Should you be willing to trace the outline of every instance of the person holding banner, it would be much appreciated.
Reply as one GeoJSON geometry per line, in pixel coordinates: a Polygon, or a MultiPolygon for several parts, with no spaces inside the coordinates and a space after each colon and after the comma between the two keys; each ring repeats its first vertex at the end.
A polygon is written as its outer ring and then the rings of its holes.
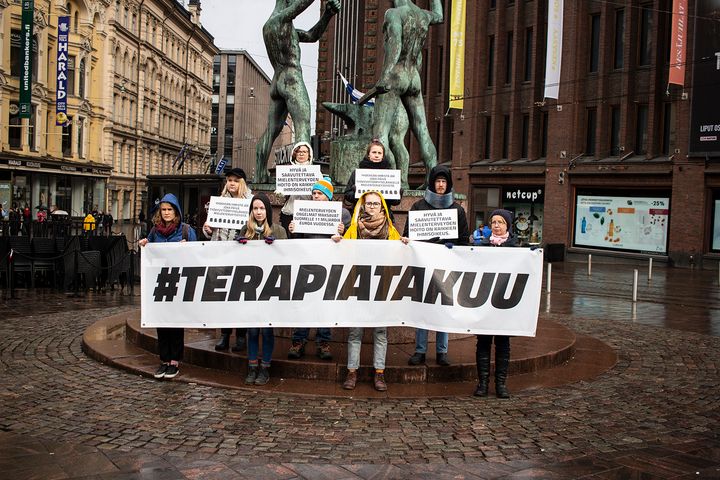
{"type": "MultiPolygon", "coordinates": [[[[288,352],[288,359],[300,359],[304,354],[305,347],[309,334],[309,328],[294,328],[292,335],[292,344],[288,352]]],[[[315,341],[317,349],[317,356],[322,360],[332,360],[332,355],[329,342],[331,341],[331,328],[317,328],[315,341]]],[[[322,180],[318,180],[312,187],[312,197],[313,201],[331,201],[334,194],[334,190],[331,177],[325,175],[322,180]]],[[[293,238],[322,239],[327,239],[332,237],[332,235],[314,233],[295,233],[296,224],[293,220],[289,225],[289,231],[293,234],[293,238]]],[[[342,220],[337,227],[337,234],[342,235],[347,227],[350,223],[351,219],[350,213],[344,207],[342,210],[342,220]]]]}
{"type": "MultiPolygon", "coordinates": [[[[367,148],[365,157],[359,163],[357,169],[382,169],[387,170],[392,169],[390,163],[385,157],[385,146],[377,139],[373,139],[367,148]]],[[[349,177],[344,194],[344,199],[349,205],[350,211],[354,211],[356,206],[357,201],[355,197],[356,191],[356,171],[354,170],[349,177]]],[[[400,191],[400,199],[392,200],[386,200],[386,205],[395,206],[399,205],[403,194],[402,188],[400,191]]],[[[392,211],[390,211],[391,218],[392,220],[392,211]]]]}
{"type": "MultiPolygon", "coordinates": [[[[488,395],[488,389],[490,369],[490,356],[493,339],[495,344],[495,389],[497,397],[505,399],[510,397],[506,384],[510,355],[510,337],[502,335],[477,335],[476,354],[476,359],[479,381],[474,393],[475,396],[484,397],[488,395]]],[[[491,234],[489,238],[483,238],[478,245],[482,246],[503,247],[517,247],[517,239],[512,233],[513,216],[512,212],[502,209],[492,211],[490,218],[491,234]]]]}
{"type": "MultiPolygon", "coordinates": [[[[352,219],[352,223],[343,237],[333,235],[333,240],[337,242],[343,238],[353,239],[400,240],[407,244],[408,238],[402,237],[393,225],[386,202],[379,192],[365,192],[358,200],[352,219]]],[[[378,391],[387,391],[387,386],[384,376],[385,362],[387,351],[387,327],[375,327],[373,334],[374,351],[373,365],[375,370],[374,381],[374,388],[378,391]]],[[[349,329],[348,342],[348,373],[342,387],[347,390],[353,390],[357,382],[357,372],[360,362],[360,354],[364,329],[360,327],[353,327],[349,329]]]]}
{"type": "MultiPolygon", "coordinates": [[[[313,162],[313,151],[311,146],[308,142],[303,141],[296,143],[293,148],[291,156],[291,165],[311,165],[313,162]]],[[[294,203],[296,199],[305,200],[311,200],[311,197],[304,195],[289,195],[286,200],[281,210],[280,217],[281,226],[287,231],[289,231],[289,225],[293,218],[294,212],[294,203]]],[[[290,238],[294,238],[291,233],[290,238]]]]}
{"type": "MultiPolygon", "coordinates": [[[[454,201],[452,177],[450,169],[442,165],[437,165],[430,170],[428,187],[425,191],[424,197],[414,203],[410,209],[412,211],[439,210],[453,209],[457,211],[458,229],[458,238],[435,238],[425,241],[433,243],[439,243],[451,248],[455,245],[466,245],[470,234],[466,215],[463,207],[454,201]]],[[[409,365],[425,364],[428,339],[428,330],[417,328],[416,333],[416,345],[415,352],[408,360],[409,365]]],[[[450,362],[448,358],[448,332],[436,332],[436,364],[443,366],[449,366],[450,362]]],[[[406,223],[403,236],[409,237],[409,219],[406,223]]]]}
{"type": "MultiPolygon", "coordinates": [[[[219,197],[238,198],[252,198],[252,193],[246,182],[246,174],[242,168],[236,167],[226,172],[226,181],[222,191],[219,197]]],[[[205,222],[202,229],[204,236],[212,241],[230,241],[235,239],[240,230],[229,228],[213,228],[205,222]]],[[[229,348],[229,344],[232,328],[221,328],[221,336],[215,347],[215,351],[225,351],[229,348]]],[[[232,348],[232,352],[240,352],[245,350],[247,329],[243,328],[236,328],[236,344],[232,348]]]]}
{"type": "MultiPolygon", "coordinates": [[[[272,244],[275,239],[287,239],[286,231],[282,226],[273,224],[272,219],[272,206],[267,196],[263,192],[254,196],[251,202],[247,224],[242,227],[236,239],[240,244],[245,244],[250,240],[263,240],[268,244],[272,244]]],[[[245,384],[264,385],[268,383],[270,376],[270,369],[274,344],[274,336],[273,329],[269,327],[248,329],[248,373],[245,380],[245,384]],[[259,339],[262,333],[262,362],[258,364],[259,339]]]]}
{"type": "MultiPolygon", "coordinates": [[[[138,245],[143,248],[149,243],[183,242],[196,240],[195,231],[187,224],[182,222],[182,210],[176,197],[172,194],[166,194],[160,201],[152,219],[153,226],[146,238],[139,240],[138,245]]],[[[180,328],[157,328],[157,346],[161,364],[154,375],[155,379],[172,378],[179,374],[179,363],[182,359],[184,347],[184,330],[180,328]]]]}

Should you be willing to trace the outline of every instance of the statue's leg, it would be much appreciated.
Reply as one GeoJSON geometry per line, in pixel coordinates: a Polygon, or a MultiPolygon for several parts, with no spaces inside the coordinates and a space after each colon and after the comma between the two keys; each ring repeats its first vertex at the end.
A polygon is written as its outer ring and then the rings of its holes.
{"type": "Polygon", "coordinates": [[[280,133],[284,125],[288,112],[287,108],[284,102],[280,97],[276,99],[271,99],[270,107],[268,115],[268,123],[265,131],[259,141],[256,147],[256,169],[254,179],[255,183],[267,183],[270,179],[267,169],[267,161],[273,143],[280,133]]]}
{"type": "Polygon", "coordinates": [[[293,73],[294,82],[292,87],[285,89],[287,108],[292,118],[295,135],[295,143],[302,141],[311,142],[311,137],[310,117],[311,111],[309,97],[303,81],[300,71],[293,73]]]}
{"type": "Polygon", "coordinates": [[[393,153],[397,166],[401,171],[401,181],[403,189],[409,189],[408,179],[409,157],[409,153],[405,145],[405,139],[409,126],[407,114],[404,108],[396,108],[396,114],[389,137],[390,149],[393,153]]]}
{"type": "Polygon", "coordinates": [[[396,169],[396,164],[394,155],[390,146],[389,136],[395,119],[396,111],[399,105],[399,98],[396,93],[390,91],[378,97],[374,107],[373,132],[373,138],[377,138],[385,147],[385,157],[389,162],[392,169],[396,169]]]}
{"type": "Polygon", "coordinates": [[[414,95],[408,95],[403,98],[403,102],[408,114],[410,126],[419,144],[421,156],[426,168],[426,181],[431,169],[437,165],[437,151],[428,130],[423,100],[419,93],[414,95]]]}

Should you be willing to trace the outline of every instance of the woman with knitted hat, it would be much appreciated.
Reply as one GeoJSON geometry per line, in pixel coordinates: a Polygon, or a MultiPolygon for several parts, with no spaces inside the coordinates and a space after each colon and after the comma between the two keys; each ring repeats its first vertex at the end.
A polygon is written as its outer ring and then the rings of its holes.
{"type": "MultiPolygon", "coordinates": [[[[291,165],[311,165],[313,162],[313,151],[311,145],[307,142],[301,141],[294,145],[291,156],[291,165]]],[[[289,226],[293,219],[294,211],[294,204],[295,200],[311,200],[311,197],[306,195],[289,195],[286,200],[281,210],[280,217],[280,222],[282,226],[286,231],[290,231],[289,226]]],[[[290,238],[295,238],[291,233],[290,238]]]]}
{"type": "MultiPolygon", "coordinates": [[[[306,345],[309,334],[309,328],[294,328],[292,335],[292,344],[288,352],[288,359],[300,359],[304,354],[306,345]]],[[[331,328],[317,328],[317,333],[315,339],[317,357],[323,360],[332,360],[332,355],[330,347],[331,335],[331,328]]],[[[312,188],[312,197],[313,201],[332,201],[334,190],[331,177],[325,175],[324,178],[316,182],[312,188]]],[[[295,233],[295,223],[294,221],[289,224],[289,230],[295,238],[320,239],[327,239],[332,237],[331,235],[323,234],[295,233]]],[[[347,227],[350,223],[350,214],[344,207],[342,210],[342,220],[337,227],[337,234],[342,235],[347,227]]]]}
{"type": "MultiPolygon", "coordinates": [[[[477,335],[476,354],[476,359],[479,381],[474,393],[475,396],[484,397],[488,395],[488,391],[490,368],[490,356],[493,339],[495,344],[495,385],[496,397],[505,399],[510,397],[506,384],[510,355],[510,337],[502,335],[477,335]]],[[[517,247],[516,237],[512,234],[513,216],[512,212],[502,209],[497,209],[492,212],[490,216],[491,235],[487,238],[481,238],[479,246],[505,247],[517,247]]]]}
{"type": "MultiPolygon", "coordinates": [[[[243,244],[253,240],[262,240],[271,245],[275,239],[288,239],[285,230],[282,226],[272,223],[272,206],[267,196],[260,192],[254,196],[251,202],[248,220],[246,225],[242,227],[236,239],[239,243],[243,244]]],[[[248,329],[248,373],[245,380],[245,384],[264,385],[269,382],[272,355],[274,347],[274,336],[273,329],[269,327],[248,329]],[[258,364],[259,342],[262,333],[262,361],[258,364]]]]}
{"type": "MultiPolygon", "coordinates": [[[[343,237],[333,236],[333,240],[338,241],[342,238],[353,239],[400,240],[407,245],[408,239],[402,236],[393,225],[386,202],[380,193],[370,191],[361,195],[357,202],[350,226],[343,237]]],[[[374,354],[373,365],[375,370],[374,383],[375,389],[379,391],[387,391],[387,385],[384,378],[385,360],[387,352],[387,327],[376,327],[373,332],[374,354]]],[[[349,329],[348,342],[348,373],[342,388],[349,390],[355,389],[357,381],[357,371],[359,367],[363,332],[363,327],[354,327],[349,329]]]]}
{"type": "MultiPolygon", "coordinates": [[[[230,169],[226,174],[226,181],[220,196],[230,198],[252,198],[252,193],[246,182],[246,175],[243,169],[238,167],[230,169]]],[[[232,228],[212,228],[205,222],[202,229],[203,234],[212,241],[229,241],[234,239],[240,231],[232,228]]],[[[232,352],[240,352],[246,349],[246,339],[247,329],[241,328],[236,328],[236,344],[232,348],[232,352]]],[[[215,344],[215,350],[220,351],[224,351],[228,349],[232,328],[221,328],[221,339],[215,344]]]]}

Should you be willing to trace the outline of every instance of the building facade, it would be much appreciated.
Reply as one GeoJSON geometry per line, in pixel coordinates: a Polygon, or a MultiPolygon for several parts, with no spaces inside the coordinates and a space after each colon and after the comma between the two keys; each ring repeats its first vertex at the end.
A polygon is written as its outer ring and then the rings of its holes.
{"type": "MultiPolygon", "coordinates": [[[[253,178],[256,166],[255,148],[267,125],[270,97],[270,88],[271,80],[246,50],[223,50],[219,55],[215,56],[213,64],[212,127],[210,148],[212,157],[218,161],[224,157],[228,167],[240,167],[245,171],[249,179],[253,178]]],[[[274,143],[273,150],[292,143],[291,119],[274,143]]]]}
{"type": "Polygon", "coordinates": [[[132,1],[86,0],[52,1],[36,0],[34,6],[32,113],[30,120],[18,116],[21,2],[0,1],[0,116],[3,127],[0,136],[0,200],[23,206],[55,205],[77,217],[93,209],[111,212],[116,219],[132,221],[145,206],[145,175],[152,173],[169,173],[182,149],[182,172],[195,173],[204,169],[203,156],[209,156],[212,59],[217,52],[213,39],[199,24],[200,2],[192,0],[188,10],[174,0],[132,1]],[[56,101],[58,70],[58,17],[70,18],[66,66],[67,122],[63,127],[56,120],[56,101]]]}
{"type": "MultiPolygon", "coordinates": [[[[701,96],[698,81],[716,73],[714,54],[697,54],[709,41],[695,41],[699,32],[712,30],[707,38],[714,39],[714,24],[720,16],[711,0],[688,0],[688,14],[681,18],[686,49],[684,86],[668,84],[669,71],[682,63],[673,59],[678,42],[672,42],[672,0],[637,0],[564,2],[561,71],[558,100],[544,97],[549,2],[534,0],[468,0],[465,36],[464,109],[449,109],[448,81],[451,1],[444,0],[445,25],[432,26],[426,47],[422,75],[427,117],[440,160],[451,164],[456,192],[467,194],[470,221],[478,225],[494,208],[503,207],[515,212],[515,228],[524,243],[552,245],[547,253],[557,255],[564,252],[599,253],[636,258],[659,257],[678,265],[700,265],[704,260],[720,258],[719,212],[718,149],[691,148],[697,126],[693,122],[702,104],[712,104],[715,95],[701,96]],[[697,74],[699,66],[708,66],[710,73],[697,74]]],[[[356,18],[337,21],[321,43],[319,102],[333,99],[339,89],[334,72],[354,72],[358,88],[369,89],[377,79],[383,56],[382,20],[388,5],[374,0],[344,2],[344,11],[356,18]],[[354,36],[355,56],[347,59],[337,54],[334,45],[354,36]]],[[[333,128],[330,116],[318,110],[318,131],[333,128]]],[[[410,142],[411,157],[418,160],[417,148],[410,142]]],[[[416,0],[418,7],[428,8],[428,0],[416,0]]],[[[422,174],[410,178],[418,185],[422,174]]]]}

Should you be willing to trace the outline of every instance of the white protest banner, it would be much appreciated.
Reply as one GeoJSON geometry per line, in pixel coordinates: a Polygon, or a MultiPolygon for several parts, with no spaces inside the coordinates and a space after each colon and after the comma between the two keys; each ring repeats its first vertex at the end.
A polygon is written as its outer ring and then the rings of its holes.
{"type": "Polygon", "coordinates": [[[207,224],[213,228],[230,228],[239,230],[246,224],[249,214],[251,199],[244,199],[225,197],[211,196],[208,211],[207,224]]]}
{"type": "Polygon", "coordinates": [[[459,237],[457,210],[453,209],[436,209],[432,210],[408,211],[408,216],[409,238],[413,240],[426,240],[434,238],[447,239],[455,239],[459,237]]]}
{"type": "Polygon", "coordinates": [[[278,165],[276,168],[277,179],[276,180],[276,192],[286,195],[311,195],[312,191],[312,187],[316,181],[323,178],[321,172],[320,165],[278,165]]]}
{"type": "Polygon", "coordinates": [[[400,170],[370,169],[357,169],[355,178],[356,182],[356,189],[355,194],[356,198],[368,191],[376,191],[381,193],[386,200],[400,199],[400,189],[401,183],[400,170]]]}
{"type": "Polygon", "coordinates": [[[295,225],[294,232],[298,233],[321,234],[337,234],[338,225],[341,221],[341,212],[342,206],[341,202],[325,201],[296,200],[294,204],[295,212],[293,218],[295,225]]]}
{"type": "Polygon", "coordinates": [[[224,328],[237,327],[345,327],[410,326],[445,332],[529,336],[535,336],[540,302],[543,263],[541,249],[469,247],[446,248],[442,245],[414,242],[406,245],[399,241],[367,240],[346,240],[336,243],[329,239],[276,240],[271,246],[261,241],[251,241],[246,244],[219,242],[150,243],[143,248],[141,284],[142,327],[224,328]]]}

